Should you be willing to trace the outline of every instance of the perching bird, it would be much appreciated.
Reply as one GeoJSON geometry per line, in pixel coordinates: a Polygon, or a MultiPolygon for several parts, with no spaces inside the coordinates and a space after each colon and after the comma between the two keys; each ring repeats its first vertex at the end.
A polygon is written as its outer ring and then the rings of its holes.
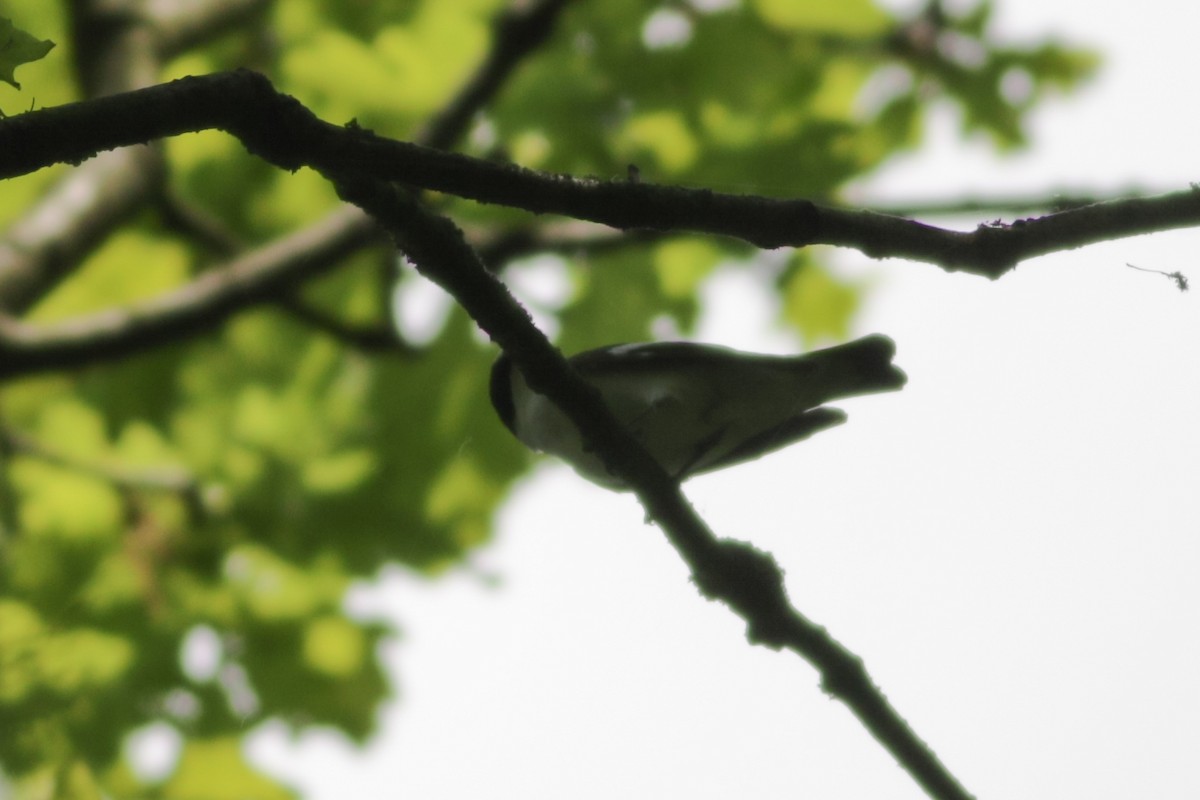
{"type": "MultiPolygon", "coordinates": [[[[846,415],[838,409],[821,407],[825,402],[902,388],[907,376],[891,363],[895,348],[888,336],[874,335],[801,356],[774,356],[742,352],[725,347],[682,342],[647,343],[616,345],[583,352],[568,360],[580,376],[599,390],[611,412],[672,477],[678,480],[752,460],[845,421],[846,415]]],[[[592,482],[617,490],[629,489],[582,440],[573,423],[545,397],[533,392],[507,356],[502,354],[492,369],[490,389],[491,400],[502,422],[529,448],[561,457],[592,482]]]]}

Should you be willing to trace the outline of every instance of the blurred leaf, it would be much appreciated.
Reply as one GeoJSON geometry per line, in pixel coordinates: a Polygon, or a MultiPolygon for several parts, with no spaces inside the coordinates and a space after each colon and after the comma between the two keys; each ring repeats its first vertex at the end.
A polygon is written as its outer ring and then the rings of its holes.
{"type": "Polygon", "coordinates": [[[305,663],[316,672],[326,674],[335,679],[351,677],[361,671],[366,659],[366,638],[360,628],[346,619],[330,615],[311,620],[308,624],[304,634],[303,651],[305,663]]]}
{"type": "Polygon", "coordinates": [[[28,537],[47,537],[60,540],[64,545],[102,545],[119,534],[124,520],[119,497],[109,484],[100,479],[39,462],[22,460],[12,466],[12,481],[25,494],[19,510],[22,529],[28,537]]]}
{"type": "Polygon", "coordinates": [[[135,652],[130,642],[118,637],[96,631],[83,629],[65,632],[43,638],[39,643],[35,669],[39,682],[49,690],[63,694],[76,694],[112,683],[126,671],[132,662],[135,652]]]}
{"type": "MultiPolygon", "coordinates": [[[[661,280],[653,262],[640,250],[593,257],[589,260],[587,272],[576,271],[579,286],[574,300],[567,304],[560,315],[564,330],[559,344],[567,354],[615,343],[647,340],[651,334],[651,324],[660,316],[671,316],[685,328],[694,318],[696,308],[694,296],[668,295],[664,288],[670,284],[671,278],[661,280]],[[621,314],[614,315],[612,309],[621,309],[621,314]]],[[[675,281],[686,281],[684,270],[677,265],[669,268],[675,281]]]]}
{"type": "Polygon", "coordinates": [[[235,596],[251,619],[257,622],[279,623],[307,619],[320,610],[336,605],[345,587],[345,577],[335,571],[313,572],[288,563],[264,547],[247,544],[239,547],[229,554],[225,566],[225,574],[235,596]]]}
{"type": "Polygon", "coordinates": [[[754,0],[753,6],[771,24],[785,30],[816,31],[854,35],[877,35],[885,31],[889,22],[888,16],[869,0],[843,0],[834,4],[820,0],[754,0]]]}
{"type": "Polygon", "coordinates": [[[849,324],[859,305],[862,287],[842,282],[825,269],[819,266],[801,251],[797,251],[780,281],[783,300],[783,316],[786,322],[799,333],[808,348],[821,341],[841,341],[849,337],[849,324]]]}
{"type": "Polygon", "coordinates": [[[36,681],[33,659],[26,654],[44,631],[36,611],[27,605],[10,600],[0,600],[0,704],[11,704],[23,700],[30,692],[36,681]]]}
{"type": "Polygon", "coordinates": [[[175,773],[162,788],[160,796],[165,800],[245,800],[250,797],[256,800],[289,800],[297,796],[293,792],[249,766],[243,755],[240,740],[236,737],[222,737],[208,740],[191,740],[185,746],[175,773]]]}
{"type": "Polygon", "coordinates": [[[626,158],[633,163],[651,161],[661,170],[663,178],[683,172],[694,163],[699,151],[699,147],[680,114],[675,111],[659,111],[634,116],[625,122],[624,129],[616,134],[617,147],[623,150],[626,158]]]}
{"type": "Polygon", "coordinates": [[[315,493],[326,494],[334,494],[346,491],[362,483],[377,466],[377,458],[373,451],[366,449],[355,449],[312,460],[304,466],[301,480],[306,488],[315,493]]]}
{"type": "MultiPolygon", "coordinates": [[[[654,248],[654,265],[663,294],[667,297],[676,300],[693,302],[703,282],[711,273],[722,254],[721,249],[706,239],[696,237],[666,240],[654,248]]],[[[685,320],[685,327],[690,326],[692,320],[685,320]]]]}
{"type": "Polygon", "coordinates": [[[25,31],[15,27],[10,19],[0,17],[0,79],[16,88],[21,88],[14,75],[15,68],[23,64],[44,58],[56,44],[47,40],[39,40],[25,31]]]}

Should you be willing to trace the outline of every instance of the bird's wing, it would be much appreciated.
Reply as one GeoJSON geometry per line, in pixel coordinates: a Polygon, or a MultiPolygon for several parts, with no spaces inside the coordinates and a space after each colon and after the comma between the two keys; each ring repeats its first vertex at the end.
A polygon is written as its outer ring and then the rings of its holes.
{"type": "Polygon", "coordinates": [[[793,357],[749,353],[718,345],[679,341],[664,341],[613,345],[582,352],[571,357],[570,362],[585,376],[594,370],[605,375],[617,372],[634,373],[645,371],[661,372],[669,369],[688,373],[695,366],[710,368],[714,362],[724,362],[737,368],[753,364],[758,367],[769,366],[786,370],[795,370],[798,359],[793,357]]]}
{"type": "Polygon", "coordinates": [[[693,475],[717,470],[757,458],[808,438],[814,434],[845,422],[848,416],[840,409],[820,407],[802,412],[771,428],[748,437],[731,448],[727,448],[718,456],[716,452],[716,439],[698,444],[697,451],[691,463],[681,471],[678,477],[684,479],[693,475]]]}

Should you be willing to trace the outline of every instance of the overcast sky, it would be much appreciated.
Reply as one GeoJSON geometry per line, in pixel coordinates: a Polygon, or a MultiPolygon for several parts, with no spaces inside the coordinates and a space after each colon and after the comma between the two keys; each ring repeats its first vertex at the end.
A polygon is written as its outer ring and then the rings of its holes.
{"type": "MultiPolygon", "coordinates": [[[[981,798],[1200,798],[1200,687],[1200,512],[1195,501],[1200,462],[1199,294],[1179,294],[1167,279],[1124,267],[1195,271],[1200,230],[1131,239],[1030,261],[998,282],[944,273],[930,266],[839,253],[840,271],[876,283],[856,333],[885,332],[898,342],[898,362],[911,377],[904,392],[846,402],[850,423],[785,452],[688,483],[686,492],[718,534],[754,541],[782,562],[794,604],[863,658],[877,684],[969,789],[981,798]]],[[[821,693],[815,671],[794,656],[749,647],[732,612],[698,598],[679,559],[632,498],[596,488],[546,461],[507,503],[495,543],[476,555],[472,567],[432,583],[397,569],[353,600],[355,607],[386,610],[404,633],[385,650],[402,697],[385,710],[380,733],[364,753],[319,731],[293,740],[269,725],[252,741],[256,762],[304,787],[311,798],[770,798],[917,798],[923,795],[843,706],[821,693]]],[[[862,200],[1057,190],[1178,189],[1200,179],[1200,118],[1191,88],[1199,71],[1192,4],[1163,0],[1101,5],[1083,0],[998,0],[1000,29],[1014,38],[1058,34],[1102,50],[1107,62],[1098,82],[1069,100],[1048,102],[1035,119],[1033,151],[1001,159],[980,142],[960,143],[952,109],[935,114],[928,147],[856,189],[862,200]]],[[[772,315],[770,302],[745,270],[727,272],[711,288],[701,339],[776,352],[794,346],[783,334],[746,324],[772,315]]]]}

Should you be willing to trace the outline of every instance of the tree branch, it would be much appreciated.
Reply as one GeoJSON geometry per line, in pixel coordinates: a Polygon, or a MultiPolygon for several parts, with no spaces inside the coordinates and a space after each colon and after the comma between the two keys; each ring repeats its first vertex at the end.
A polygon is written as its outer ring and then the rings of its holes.
{"type": "Polygon", "coordinates": [[[745,543],[717,539],[672,480],[610,413],[598,391],[580,379],[497,278],[486,269],[451,220],[431,214],[395,187],[355,174],[339,182],[339,193],[384,223],[408,258],[423,274],[446,289],[517,364],[532,389],[550,398],[571,420],[611,470],[634,488],[650,519],[657,523],[687,563],[703,596],[724,601],[747,622],[750,641],[775,649],[786,647],[801,655],[821,672],[823,689],[847,704],[868,729],[933,797],[964,800],[970,796],[874,686],[860,659],[789,605],[781,571],[771,556],[745,543]]]}
{"type": "Polygon", "coordinates": [[[130,309],[111,309],[70,319],[60,323],[37,325],[0,315],[0,379],[76,366],[105,358],[113,358],[173,341],[207,328],[248,306],[277,301],[279,294],[336,264],[338,260],[354,252],[376,232],[371,220],[355,207],[344,207],[324,221],[251,252],[221,268],[206,272],[191,282],[130,309]]]}
{"type": "Polygon", "coordinates": [[[28,113],[0,121],[0,179],[55,163],[76,162],[103,150],[208,128],[219,128],[239,137],[250,151],[287,170],[309,166],[335,178],[361,171],[372,177],[443,192],[483,202],[591,220],[618,228],[701,232],[735,237],[764,248],[826,244],[855,248],[874,258],[901,257],[937,264],[942,268],[996,278],[1028,258],[1081,245],[1200,224],[1200,191],[1194,189],[1153,197],[1112,201],[1005,224],[982,224],[973,232],[954,231],[874,212],[831,208],[803,200],[783,200],[631,182],[586,180],[503,165],[380,137],[354,126],[343,128],[322,122],[294,99],[276,92],[265,77],[243,71],[191,78],[118,96],[28,113]]]}

